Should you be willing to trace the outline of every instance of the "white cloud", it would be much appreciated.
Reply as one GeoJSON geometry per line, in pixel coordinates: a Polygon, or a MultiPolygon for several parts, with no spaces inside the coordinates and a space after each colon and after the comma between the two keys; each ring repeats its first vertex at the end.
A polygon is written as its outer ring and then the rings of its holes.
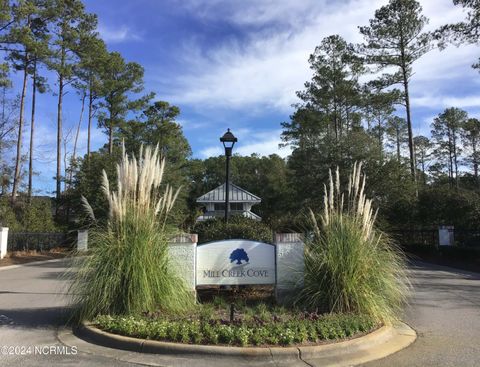
{"type": "MultiPolygon", "coordinates": [[[[291,109],[290,105],[298,101],[294,92],[303,89],[303,83],[312,76],[307,61],[309,56],[325,36],[338,33],[350,42],[362,42],[357,26],[366,25],[376,9],[386,4],[387,0],[348,0],[343,2],[278,0],[230,2],[199,0],[190,0],[183,3],[186,8],[199,17],[211,21],[219,18],[242,28],[248,35],[247,40],[229,39],[217,47],[209,50],[200,50],[193,38],[183,50],[183,62],[187,63],[187,72],[173,80],[173,93],[169,98],[178,102],[206,107],[238,109],[261,106],[265,108],[287,113],[291,109]]],[[[424,83],[428,82],[430,87],[435,88],[435,82],[457,76],[469,70],[479,49],[472,47],[449,48],[441,53],[435,50],[422,58],[415,66],[414,80],[424,83]]],[[[460,7],[454,7],[450,0],[426,0],[422,2],[425,15],[431,19],[427,30],[433,30],[443,24],[461,19],[464,15],[460,7]]]]}
{"type": "Polygon", "coordinates": [[[464,80],[476,79],[479,72],[470,67],[477,59],[480,54],[479,48],[474,45],[470,45],[457,48],[452,46],[442,51],[437,49],[431,51],[425,55],[414,64],[414,74],[412,80],[412,86],[421,89],[425,87],[425,83],[429,83],[433,88],[435,85],[444,86],[445,80],[451,80],[457,78],[464,80]]]}
{"type": "Polygon", "coordinates": [[[118,26],[108,26],[104,24],[98,24],[98,32],[100,33],[101,37],[105,42],[110,43],[118,43],[123,42],[129,40],[138,40],[142,38],[130,29],[130,28],[124,25],[118,26]]]}
{"type": "Polygon", "coordinates": [[[195,130],[208,127],[210,123],[199,121],[194,121],[190,119],[188,120],[182,118],[182,119],[177,120],[177,124],[178,122],[182,127],[184,131],[188,131],[195,130]]]}
{"type": "Polygon", "coordinates": [[[200,152],[200,156],[203,158],[218,156],[223,154],[223,149],[222,149],[218,146],[212,146],[201,150],[200,152]]]}
{"type": "MultiPolygon", "coordinates": [[[[281,1],[280,6],[274,1],[261,2],[263,10],[257,11],[258,1],[239,2],[231,13],[230,21],[240,24],[247,22],[259,23],[261,19],[253,18],[255,14],[267,14],[280,24],[289,18],[289,25],[283,30],[274,27],[250,34],[245,44],[235,40],[230,40],[221,46],[204,54],[191,42],[183,50],[184,61],[191,62],[186,66],[190,71],[173,81],[177,90],[169,98],[181,103],[198,104],[210,107],[240,108],[259,104],[265,107],[284,112],[290,110],[290,105],[297,101],[295,91],[303,88],[303,83],[311,77],[308,62],[308,57],[323,38],[331,34],[339,33],[350,41],[360,41],[356,26],[366,23],[377,5],[382,5],[384,1],[351,0],[347,2],[324,7],[324,2],[305,2],[281,1]],[[266,7],[272,11],[267,13],[266,7]]],[[[201,1],[194,1],[194,5],[205,4],[201,1]]],[[[226,13],[225,9],[220,8],[220,14],[226,13]]]]}
{"type": "Polygon", "coordinates": [[[426,107],[436,109],[440,108],[455,107],[462,108],[475,107],[480,106],[480,95],[460,96],[456,97],[426,94],[418,97],[413,97],[411,100],[412,105],[422,107],[426,107]]]}
{"type": "Polygon", "coordinates": [[[279,137],[272,137],[272,138],[256,142],[249,144],[243,146],[238,149],[238,153],[243,156],[250,155],[254,153],[258,154],[261,156],[267,156],[272,154],[276,154],[280,156],[285,158],[291,153],[291,149],[287,147],[283,148],[278,148],[281,141],[279,137]]]}
{"type": "MultiPolygon", "coordinates": [[[[281,141],[280,136],[281,132],[280,130],[258,131],[253,131],[249,129],[240,129],[235,131],[235,136],[239,138],[239,143],[235,146],[234,151],[235,154],[239,154],[243,156],[248,156],[252,154],[257,154],[261,156],[267,156],[273,154],[277,154],[282,157],[286,157],[291,153],[291,149],[289,147],[279,148],[281,141]]],[[[224,154],[223,148],[217,144],[206,148],[200,151],[200,157],[205,158],[224,154]]]]}
{"type": "Polygon", "coordinates": [[[181,5],[197,16],[207,20],[211,20],[220,17],[232,23],[240,25],[258,26],[263,27],[271,23],[295,26],[301,18],[304,23],[314,18],[320,9],[327,9],[335,6],[335,3],[324,0],[304,0],[300,1],[280,0],[247,0],[226,2],[222,0],[183,0],[181,5]]]}

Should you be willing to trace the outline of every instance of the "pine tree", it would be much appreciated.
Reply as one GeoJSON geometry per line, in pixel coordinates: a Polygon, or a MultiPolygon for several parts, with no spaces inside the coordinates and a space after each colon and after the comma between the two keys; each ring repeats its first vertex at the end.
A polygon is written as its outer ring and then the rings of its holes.
{"type": "Polygon", "coordinates": [[[398,163],[402,162],[401,161],[401,151],[404,144],[408,142],[408,130],[407,123],[405,119],[398,116],[391,116],[387,121],[387,126],[386,128],[387,136],[390,146],[395,149],[398,163]]]}
{"type": "Polygon", "coordinates": [[[75,73],[78,77],[75,87],[79,90],[82,97],[82,106],[84,95],[88,97],[88,117],[87,140],[87,160],[90,156],[91,150],[91,137],[92,121],[98,110],[98,101],[101,97],[102,89],[102,74],[108,62],[109,55],[104,41],[98,38],[97,34],[90,29],[85,30],[81,29],[80,36],[80,40],[77,51],[80,61],[75,73]]]}
{"type": "Polygon", "coordinates": [[[458,5],[466,9],[466,19],[462,22],[455,23],[442,26],[435,34],[437,39],[443,38],[443,41],[448,41],[459,44],[464,42],[473,43],[478,43],[480,40],[480,0],[453,0],[454,5],[458,5]]]}
{"type": "Polygon", "coordinates": [[[478,185],[479,178],[479,174],[478,170],[480,161],[480,120],[473,118],[469,118],[465,123],[463,127],[462,134],[462,141],[466,149],[469,153],[469,157],[467,158],[467,162],[472,165],[474,177],[478,185]]]}
{"type": "Polygon", "coordinates": [[[454,184],[458,187],[458,169],[459,157],[461,152],[460,143],[460,133],[468,117],[467,113],[461,109],[452,107],[439,114],[433,121],[431,130],[432,138],[435,144],[435,155],[439,162],[443,162],[448,167],[448,174],[451,186],[454,184]]]}
{"type": "MultiPolygon", "coordinates": [[[[480,44],[480,0],[453,0],[454,5],[458,5],[462,7],[466,10],[466,18],[464,21],[452,24],[448,24],[441,27],[436,31],[434,32],[435,38],[439,41],[439,45],[441,49],[445,48],[447,44],[451,43],[458,46],[464,43],[473,44],[480,44]]],[[[472,65],[473,68],[480,70],[480,58],[478,62],[472,65]]]]}
{"type": "Polygon", "coordinates": [[[364,118],[367,123],[368,131],[377,141],[380,154],[379,158],[383,161],[384,155],[384,142],[386,131],[388,126],[388,122],[395,110],[394,105],[400,97],[400,92],[396,89],[389,91],[384,91],[377,85],[376,80],[372,82],[368,83],[363,87],[363,97],[364,105],[363,109],[364,113],[364,118]]]}
{"type": "Polygon", "coordinates": [[[21,178],[21,165],[22,155],[23,133],[25,119],[24,115],[28,76],[31,71],[32,64],[36,59],[36,55],[42,54],[47,47],[48,38],[44,25],[48,12],[45,6],[46,2],[39,0],[26,0],[18,3],[12,10],[13,23],[10,28],[8,33],[4,35],[3,42],[10,45],[8,58],[16,70],[22,72],[22,87],[20,95],[19,118],[15,167],[12,192],[12,201],[16,200],[21,178]]]}
{"type": "Polygon", "coordinates": [[[31,73],[32,75],[32,90],[31,113],[30,133],[29,156],[28,186],[28,197],[30,201],[31,199],[33,188],[32,189],[33,173],[34,147],[35,125],[36,97],[37,92],[42,94],[46,92],[48,87],[46,79],[38,74],[38,66],[40,58],[39,54],[37,54],[32,57],[34,57],[32,69],[31,73]]]}
{"type": "Polygon", "coordinates": [[[369,26],[360,27],[360,33],[364,36],[366,43],[359,48],[366,56],[367,62],[378,67],[378,71],[393,67],[397,69],[394,74],[384,74],[382,83],[386,86],[398,84],[403,85],[403,100],[406,112],[410,158],[410,168],[412,179],[416,182],[414,146],[411,115],[409,91],[409,83],[412,76],[412,64],[430,49],[431,36],[423,31],[424,26],[428,23],[428,19],[421,14],[422,8],[416,0],[390,0],[388,5],[382,7],[375,12],[374,18],[370,20],[369,26]]]}
{"type": "Polygon", "coordinates": [[[46,79],[39,74],[39,68],[40,64],[45,62],[49,55],[49,50],[48,43],[49,39],[48,28],[48,19],[49,15],[44,5],[43,13],[33,19],[30,27],[37,44],[35,51],[31,53],[31,62],[29,74],[31,74],[32,84],[31,118],[30,129],[29,160],[28,183],[28,199],[31,200],[32,192],[33,168],[34,145],[35,127],[36,92],[45,93],[48,87],[46,79]]]}
{"type": "Polygon", "coordinates": [[[378,160],[380,152],[377,142],[364,130],[362,122],[365,104],[359,79],[365,72],[363,60],[357,56],[353,46],[336,34],[325,38],[310,57],[309,62],[313,73],[312,80],[305,82],[305,90],[296,93],[303,102],[298,104],[289,121],[282,123],[283,130],[282,136],[283,145],[289,145],[294,149],[288,163],[292,173],[292,185],[297,192],[299,205],[314,202],[323,196],[322,185],[327,176],[328,169],[335,166],[349,170],[355,161],[378,160]]]}
{"type": "Polygon", "coordinates": [[[140,93],[143,89],[143,80],[144,70],[142,66],[134,62],[130,62],[126,63],[121,55],[116,52],[110,53],[105,66],[102,72],[102,90],[103,100],[99,106],[104,109],[99,115],[99,125],[105,129],[108,136],[108,150],[111,155],[113,151],[114,134],[121,125],[125,123],[128,112],[140,108],[144,105],[145,100],[131,100],[128,95],[130,93],[140,93]]]}
{"type": "MultiPolygon", "coordinates": [[[[3,50],[8,52],[9,50],[10,43],[5,36],[10,32],[10,29],[13,25],[14,21],[12,11],[12,7],[9,0],[0,0],[0,44],[3,50]]],[[[0,63],[0,87],[10,87],[11,83],[9,76],[9,66],[8,62],[0,63]]]]}
{"type": "Polygon", "coordinates": [[[1,99],[2,107],[0,115],[0,185],[1,187],[0,196],[6,195],[7,190],[12,183],[13,171],[14,168],[10,164],[5,158],[4,152],[10,150],[15,144],[17,140],[16,133],[19,122],[18,118],[19,106],[19,98],[8,98],[7,91],[11,86],[3,86],[2,88],[1,99]]]}
{"type": "Polygon", "coordinates": [[[426,173],[426,168],[427,162],[430,157],[432,145],[430,141],[427,137],[419,135],[421,136],[415,136],[414,141],[416,158],[416,162],[420,167],[422,175],[422,180],[424,185],[426,185],[427,174],[426,173]]]}
{"type": "Polygon", "coordinates": [[[50,29],[52,36],[52,53],[48,65],[56,74],[58,87],[57,94],[58,98],[57,111],[57,156],[56,179],[56,199],[60,199],[61,194],[62,166],[62,142],[63,136],[62,127],[63,99],[65,92],[65,88],[74,81],[74,69],[78,62],[78,57],[75,51],[78,48],[80,29],[95,29],[97,21],[95,16],[90,14],[85,13],[84,6],[80,0],[52,0],[50,3],[53,16],[53,20],[50,25],[50,29]]]}
{"type": "Polygon", "coordinates": [[[284,141],[294,145],[308,144],[307,140],[316,139],[323,136],[334,143],[337,157],[341,155],[342,137],[355,126],[359,126],[361,118],[360,114],[362,105],[360,89],[358,79],[364,71],[362,60],[356,56],[352,45],[347,43],[344,39],[337,35],[333,35],[323,39],[321,45],[316,47],[315,51],[309,58],[310,67],[314,74],[311,81],[305,82],[305,90],[297,92],[298,97],[303,101],[294,115],[291,123],[283,123],[284,131],[282,135],[284,141]],[[310,130],[307,134],[296,126],[296,120],[310,130]],[[318,121],[311,126],[307,120],[312,118],[318,121]]]}

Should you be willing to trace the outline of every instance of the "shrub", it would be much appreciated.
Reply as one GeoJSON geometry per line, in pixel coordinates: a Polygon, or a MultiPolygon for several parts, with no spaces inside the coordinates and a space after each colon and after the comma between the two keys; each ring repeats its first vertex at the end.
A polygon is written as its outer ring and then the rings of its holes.
{"type": "MultiPolygon", "coordinates": [[[[95,227],[90,231],[91,239],[90,256],[75,263],[72,270],[74,278],[70,289],[75,307],[75,318],[79,321],[92,318],[99,314],[122,315],[156,310],[169,311],[178,311],[187,309],[195,303],[193,295],[171,267],[168,256],[168,241],[173,232],[165,223],[178,195],[168,185],[162,194],[160,190],[164,168],[164,161],[159,159],[158,148],[152,151],[149,147],[141,150],[139,161],[135,157],[129,158],[124,151],[122,162],[117,166],[118,178],[117,191],[110,192],[110,185],[105,171],[103,171],[103,191],[109,203],[109,219],[107,225],[95,227]]],[[[85,200],[86,210],[93,214],[91,208],[85,200]]],[[[181,339],[186,336],[179,332],[181,339]]]]}
{"type": "Polygon", "coordinates": [[[32,198],[30,203],[26,203],[23,205],[20,217],[26,231],[33,232],[55,232],[61,230],[54,224],[53,216],[52,199],[48,198],[32,198]]]}
{"type": "Polygon", "coordinates": [[[9,227],[10,231],[22,231],[23,226],[18,220],[16,216],[15,212],[10,203],[7,197],[2,197],[0,200],[0,226],[5,227],[9,227]]]}
{"type": "MultiPolygon", "coordinates": [[[[408,289],[404,257],[387,236],[376,229],[374,225],[376,216],[373,212],[371,201],[364,196],[365,177],[361,172],[361,165],[355,165],[346,192],[340,192],[340,176],[337,168],[335,180],[330,173],[329,188],[325,187],[324,208],[318,218],[311,210],[311,219],[314,229],[312,238],[306,241],[304,284],[295,301],[311,309],[321,309],[337,313],[355,313],[368,315],[377,321],[387,323],[397,319],[405,300],[408,289]]],[[[325,336],[327,331],[319,329],[319,335],[325,336]]],[[[331,336],[338,334],[334,327],[330,332],[331,336]]]]}
{"type": "Polygon", "coordinates": [[[121,335],[165,341],[187,343],[217,344],[243,346],[252,345],[288,345],[330,340],[341,339],[370,331],[377,326],[370,317],[350,314],[338,314],[326,315],[306,314],[295,312],[288,312],[282,316],[285,321],[279,319],[270,321],[261,325],[253,321],[238,320],[227,325],[225,319],[218,322],[212,322],[212,320],[192,319],[191,315],[184,317],[175,316],[156,318],[139,317],[99,316],[94,319],[94,325],[103,330],[121,335]]]}
{"type": "Polygon", "coordinates": [[[216,218],[197,223],[194,227],[194,232],[198,234],[200,243],[226,239],[244,239],[270,243],[272,240],[272,230],[267,225],[262,222],[240,216],[230,216],[227,226],[225,223],[223,218],[216,218]]]}
{"type": "Polygon", "coordinates": [[[436,227],[440,224],[447,225],[453,225],[457,228],[461,228],[465,229],[469,228],[476,229],[480,220],[480,193],[459,188],[452,191],[449,187],[440,186],[424,189],[419,192],[418,207],[418,222],[426,226],[432,226],[436,227]]]}
{"type": "Polygon", "coordinates": [[[52,198],[32,197],[29,202],[26,197],[20,196],[14,204],[10,202],[9,198],[5,197],[0,198],[0,225],[2,226],[9,227],[11,232],[56,232],[62,229],[56,226],[53,219],[52,198]]]}
{"type": "Polygon", "coordinates": [[[305,213],[301,210],[294,213],[285,212],[281,217],[270,218],[268,223],[274,232],[279,233],[303,233],[307,230],[309,230],[306,225],[305,220],[305,213]]]}

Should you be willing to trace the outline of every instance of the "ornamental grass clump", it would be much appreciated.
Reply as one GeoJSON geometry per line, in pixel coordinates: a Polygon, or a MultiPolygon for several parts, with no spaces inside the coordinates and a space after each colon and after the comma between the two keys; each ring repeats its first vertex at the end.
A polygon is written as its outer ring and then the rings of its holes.
{"type": "Polygon", "coordinates": [[[365,197],[365,177],[361,172],[361,164],[355,164],[349,179],[346,191],[342,193],[338,167],[334,179],[330,171],[328,188],[325,184],[324,208],[318,216],[310,209],[310,217],[313,228],[313,236],[306,242],[304,284],[295,301],[304,307],[336,313],[355,313],[369,316],[377,322],[390,323],[398,318],[408,293],[409,286],[403,254],[387,236],[375,227],[376,213],[373,209],[371,200],[365,197]]]}
{"type": "MultiPolygon", "coordinates": [[[[168,312],[174,312],[187,309],[194,304],[194,297],[171,265],[168,255],[168,242],[174,232],[166,223],[179,192],[168,186],[161,190],[165,161],[159,157],[158,147],[154,149],[141,147],[139,159],[128,157],[123,150],[122,162],[117,165],[117,190],[112,192],[105,170],[102,176],[102,188],[109,205],[108,223],[104,226],[97,225],[89,231],[89,256],[78,260],[72,269],[73,279],[70,290],[75,308],[75,317],[76,321],[89,320],[100,314],[120,315],[137,314],[146,311],[162,310],[168,312]]],[[[93,210],[83,197],[84,205],[93,218],[93,210]]]]}

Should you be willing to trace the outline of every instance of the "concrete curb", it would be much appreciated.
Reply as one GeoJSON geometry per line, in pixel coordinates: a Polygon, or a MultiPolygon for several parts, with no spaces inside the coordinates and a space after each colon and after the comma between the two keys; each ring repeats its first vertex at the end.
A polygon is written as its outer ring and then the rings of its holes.
{"type": "Polygon", "coordinates": [[[2,266],[0,267],[0,271],[7,270],[9,270],[25,266],[33,266],[46,263],[51,263],[58,262],[70,259],[72,258],[67,256],[62,258],[56,259],[44,260],[29,262],[21,264],[10,265],[6,266],[2,266]]]}
{"type": "Polygon", "coordinates": [[[121,336],[106,332],[87,324],[83,324],[80,328],[74,330],[75,335],[87,341],[104,347],[125,350],[132,352],[145,353],[144,356],[155,354],[171,357],[172,365],[175,365],[175,358],[228,358],[249,363],[248,361],[254,362],[283,362],[295,360],[311,366],[349,366],[382,358],[405,348],[416,340],[416,332],[403,322],[393,326],[384,326],[366,335],[354,339],[316,346],[282,347],[237,347],[193,345],[164,342],[121,336]]]}

